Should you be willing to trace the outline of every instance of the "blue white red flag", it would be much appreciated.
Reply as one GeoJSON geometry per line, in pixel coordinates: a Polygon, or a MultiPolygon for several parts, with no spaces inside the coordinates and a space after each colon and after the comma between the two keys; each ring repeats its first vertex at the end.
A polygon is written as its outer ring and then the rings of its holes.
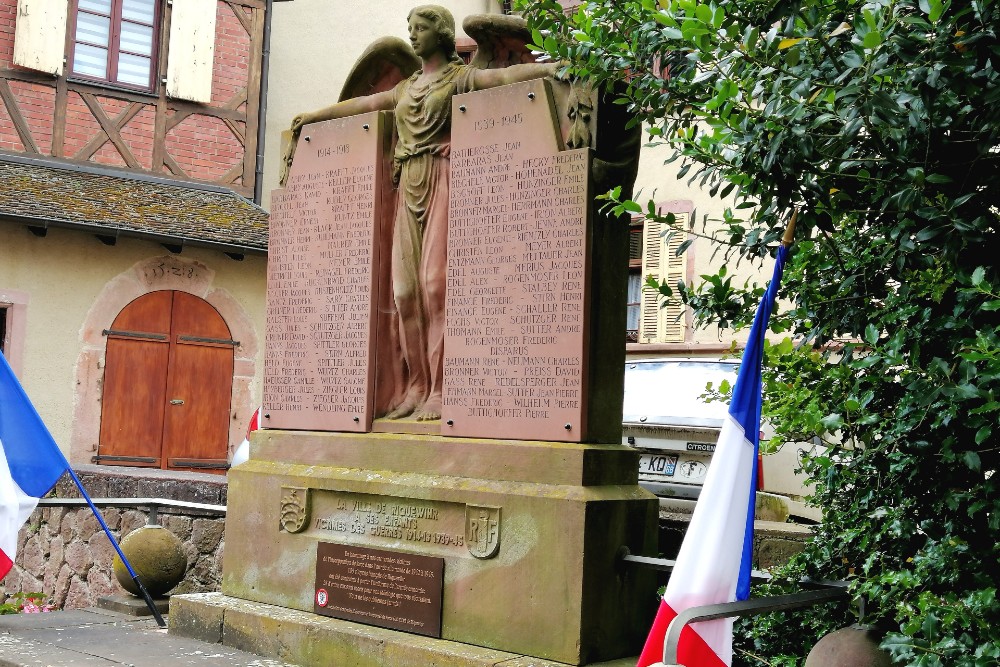
{"type": "MultiPolygon", "coordinates": [[[[749,598],[761,407],[761,372],[764,338],[787,256],[787,248],[783,245],[779,248],[772,279],[755,316],[734,387],[731,401],[705,481],[657,614],[638,663],[642,667],[662,662],[666,629],[678,614],[692,607],[743,600],[749,598]]],[[[683,629],[678,647],[677,662],[688,667],[729,667],[732,663],[732,618],[690,624],[683,629]]]]}
{"type": "Polygon", "coordinates": [[[0,353],[0,579],[9,572],[15,559],[18,531],[34,511],[39,499],[47,493],[68,469],[68,463],[21,386],[5,358],[0,353]]]}

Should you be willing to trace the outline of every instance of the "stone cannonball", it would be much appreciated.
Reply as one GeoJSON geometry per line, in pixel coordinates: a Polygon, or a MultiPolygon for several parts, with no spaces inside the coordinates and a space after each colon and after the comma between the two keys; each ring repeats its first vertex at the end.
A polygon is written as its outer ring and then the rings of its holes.
{"type": "Polygon", "coordinates": [[[879,648],[880,634],[871,628],[859,625],[854,625],[831,633],[820,639],[807,656],[805,667],[891,667],[890,656],[879,648]]]}
{"type": "MultiPolygon", "coordinates": [[[[181,541],[170,531],[160,526],[144,526],[130,533],[121,540],[120,547],[148,592],[154,597],[162,596],[177,585],[184,577],[188,565],[181,541]]],[[[124,589],[134,595],[139,596],[140,592],[120,557],[116,553],[113,563],[113,570],[118,581],[124,589]]]]}

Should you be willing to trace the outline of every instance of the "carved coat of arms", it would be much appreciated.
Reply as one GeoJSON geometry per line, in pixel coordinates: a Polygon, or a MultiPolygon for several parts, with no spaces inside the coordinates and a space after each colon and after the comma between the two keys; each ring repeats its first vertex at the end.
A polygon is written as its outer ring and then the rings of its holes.
{"type": "Polygon", "coordinates": [[[482,559],[493,558],[499,552],[500,536],[500,525],[501,507],[466,505],[466,524],[465,531],[467,548],[472,556],[482,559]]]}
{"type": "Polygon", "coordinates": [[[308,525],[311,506],[310,488],[292,487],[282,487],[279,527],[290,533],[298,533],[305,529],[308,525]]]}

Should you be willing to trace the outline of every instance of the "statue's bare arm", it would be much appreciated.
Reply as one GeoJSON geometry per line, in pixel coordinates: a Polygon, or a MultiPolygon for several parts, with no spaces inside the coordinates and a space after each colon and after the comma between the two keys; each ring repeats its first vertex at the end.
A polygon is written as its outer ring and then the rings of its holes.
{"type": "Polygon", "coordinates": [[[303,125],[334,119],[342,118],[374,111],[394,109],[392,89],[371,95],[352,98],[312,112],[305,112],[298,115],[294,118],[291,127],[292,133],[298,133],[303,125]]]}
{"type": "Polygon", "coordinates": [[[495,69],[483,69],[474,71],[476,89],[484,89],[548,77],[556,74],[560,67],[560,63],[526,63],[495,69]]]}
{"type": "Polygon", "coordinates": [[[279,185],[284,186],[287,180],[296,149],[298,138],[304,125],[332,119],[341,118],[374,111],[393,109],[393,91],[389,90],[366,96],[352,98],[313,112],[305,112],[298,115],[292,120],[291,129],[292,135],[283,155],[279,177],[279,185]]]}

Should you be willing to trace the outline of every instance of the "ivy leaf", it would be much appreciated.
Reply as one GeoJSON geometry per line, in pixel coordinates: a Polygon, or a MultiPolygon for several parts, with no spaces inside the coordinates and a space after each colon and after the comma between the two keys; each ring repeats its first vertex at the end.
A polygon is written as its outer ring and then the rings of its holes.
{"type": "Polygon", "coordinates": [[[844,422],[842,416],[838,413],[832,413],[822,418],[821,423],[827,430],[832,432],[841,428],[844,422]]]}
{"type": "Polygon", "coordinates": [[[784,50],[790,48],[803,41],[804,38],[785,38],[780,41],[778,45],[778,50],[784,50]]]}
{"type": "Polygon", "coordinates": [[[983,283],[985,275],[985,268],[982,266],[978,266],[974,271],[971,277],[971,284],[976,287],[979,287],[983,283]]]}
{"type": "Polygon", "coordinates": [[[963,458],[964,463],[971,469],[977,471],[981,470],[981,460],[979,454],[973,451],[968,451],[964,453],[963,458]]]}
{"type": "Polygon", "coordinates": [[[864,340],[871,345],[875,346],[878,341],[879,337],[879,332],[874,324],[868,324],[865,330],[864,335],[864,340]]]}
{"type": "Polygon", "coordinates": [[[867,49],[876,49],[882,42],[882,34],[877,31],[871,31],[865,35],[862,41],[863,47],[867,49]]]}
{"type": "Polygon", "coordinates": [[[827,35],[827,38],[834,37],[845,33],[852,28],[851,24],[846,22],[842,22],[837,28],[827,35]]]}

